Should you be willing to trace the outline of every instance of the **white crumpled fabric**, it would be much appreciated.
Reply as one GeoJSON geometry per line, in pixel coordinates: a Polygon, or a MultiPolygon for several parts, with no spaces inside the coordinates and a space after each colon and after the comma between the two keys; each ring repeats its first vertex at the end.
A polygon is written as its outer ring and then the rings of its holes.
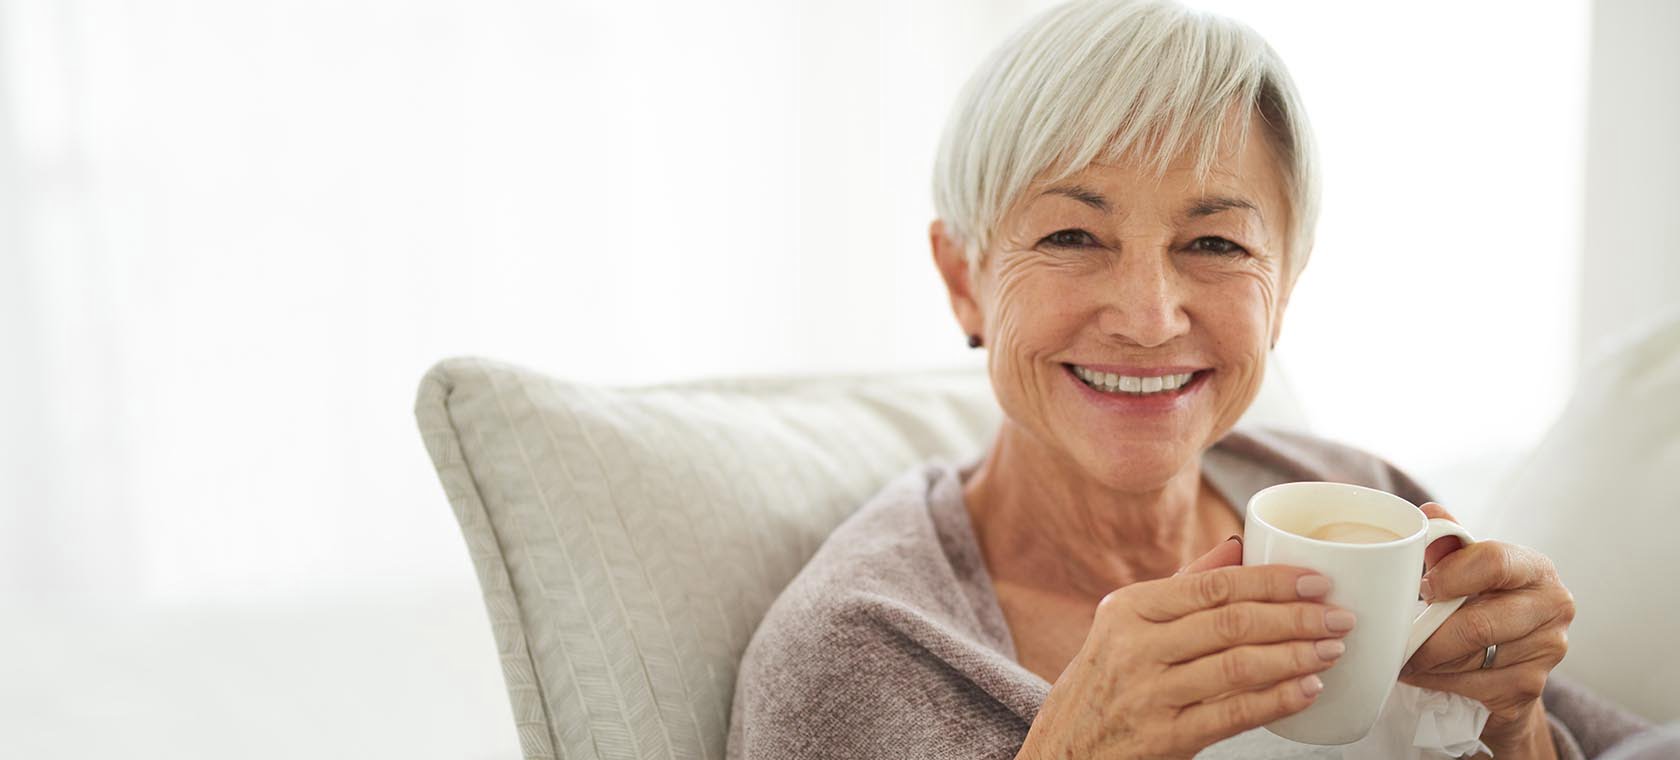
{"type": "MultiPolygon", "coordinates": [[[[1466,757],[1480,751],[1492,753],[1479,739],[1491,712],[1480,702],[1461,695],[1421,688],[1396,682],[1372,730],[1362,739],[1344,748],[1343,760],[1431,760],[1443,757],[1466,757]]],[[[1421,601],[1416,609],[1420,615],[1425,606],[1421,601]]]]}

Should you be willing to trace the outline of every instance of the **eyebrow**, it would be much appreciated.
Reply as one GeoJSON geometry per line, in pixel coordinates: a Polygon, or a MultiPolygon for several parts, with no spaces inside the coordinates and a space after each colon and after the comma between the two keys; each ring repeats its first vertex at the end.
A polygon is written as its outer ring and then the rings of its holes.
{"type": "MultiPolygon", "coordinates": [[[[1258,213],[1257,205],[1246,199],[1234,196],[1209,196],[1195,199],[1182,214],[1182,218],[1195,219],[1213,215],[1228,210],[1246,210],[1258,213]]],[[[1076,184],[1053,186],[1040,193],[1040,197],[1050,194],[1060,195],[1071,198],[1105,214],[1111,212],[1112,206],[1103,195],[1087,187],[1076,184]]]]}
{"type": "Polygon", "coordinates": [[[1190,219],[1201,218],[1229,210],[1246,210],[1257,213],[1259,209],[1255,204],[1241,197],[1227,196],[1211,196],[1197,199],[1185,210],[1183,217],[1190,219]]]}
{"type": "Polygon", "coordinates": [[[1043,191],[1040,196],[1051,194],[1061,195],[1078,201],[1104,214],[1110,213],[1111,206],[1105,197],[1093,190],[1081,185],[1072,184],[1054,186],[1043,191]]]}

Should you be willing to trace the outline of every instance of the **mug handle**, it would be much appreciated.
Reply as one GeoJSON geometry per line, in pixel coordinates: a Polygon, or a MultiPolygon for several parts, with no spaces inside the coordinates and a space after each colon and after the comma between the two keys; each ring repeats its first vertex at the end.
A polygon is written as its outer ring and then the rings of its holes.
{"type": "MultiPolygon", "coordinates": [[[[1458,598],[1431,603],[1413,622],[1404,655],[1401,661],[1402,665],[1409,660],[1427,639],[1446,621],[1449,616],[1463,605],[1467,597],[1458,598]]],[[[1457,536],[1466,546],[1475,542],[1471,534],[1458,524],[1442,518],[1430,518],[1425,543],[1426,547],[1437,539],[1449,536],[1457,536]]]]}

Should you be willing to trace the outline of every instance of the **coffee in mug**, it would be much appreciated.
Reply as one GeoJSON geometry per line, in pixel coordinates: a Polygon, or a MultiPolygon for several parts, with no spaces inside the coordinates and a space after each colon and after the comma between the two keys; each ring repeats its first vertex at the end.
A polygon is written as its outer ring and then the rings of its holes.
{"type": "Polygon", "coordinates": [[[1382,527],[1365,523],[1349,521],[1337,521],[1325,524],[1301,534],[1309,538],[1326,541],[1359,544],[1383,543],[1402,539],[1401,535],[1382,527]]]}
{"type": "Polygon", "coordinates": [[[1355,613],[1357,626],[1344,637],[1345,652],[1331,668],[1319,674],[1325,687],[1309,708],[1264,726],[1273,733],[1296,742],[1324,745],[1348,744],[1364,737],[1373,727],[1403,665],[1464,601],[1464,597],[1434,603],[1414,618],[1426,546],[1441,536],[1458,536],[1466,545],[1475,541],[1466,530],[1449,520],[1428,518],[1418,507],[1394,494],[1349,484],[1322,482],[1293,482],[1262,489],[1250,499],[1246,508],[1243,565],[1280,564],[1309,568],[1331,579],[1332,589],[1324,601],[1355,613]]]}

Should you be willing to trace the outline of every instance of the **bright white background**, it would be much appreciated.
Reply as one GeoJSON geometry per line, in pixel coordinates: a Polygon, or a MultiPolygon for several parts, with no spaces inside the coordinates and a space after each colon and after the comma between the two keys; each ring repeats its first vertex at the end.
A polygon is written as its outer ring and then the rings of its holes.
{"type": "MultiPolygon", "coordinates": [[[[0,589],[15,625],[0,635],[0,756],[295,756],[514,757],[518,753],[470,566],[409,414],[418,378],[435,359],[482,354],[582,380],[627,384],[726,374],[904,369],[972,364],[927,255],[932,151],[949,101],[980,56],[1044,2],[616,2],[305,0],[293,2],[0,0],[0,398],[0,589]]],[[[1403,4],[1222,0],[1200,4],[1252,22],[1292,65],[1321,139],[1327,187],[1318,248],[1293,300],[1279,352],[1316,432],[1375,450],[1417,474],[1449,505],[1473,513],[1503,465],[1531,445],[1567,397],[1577,360],[1590,1],[1403,4]]]]}

